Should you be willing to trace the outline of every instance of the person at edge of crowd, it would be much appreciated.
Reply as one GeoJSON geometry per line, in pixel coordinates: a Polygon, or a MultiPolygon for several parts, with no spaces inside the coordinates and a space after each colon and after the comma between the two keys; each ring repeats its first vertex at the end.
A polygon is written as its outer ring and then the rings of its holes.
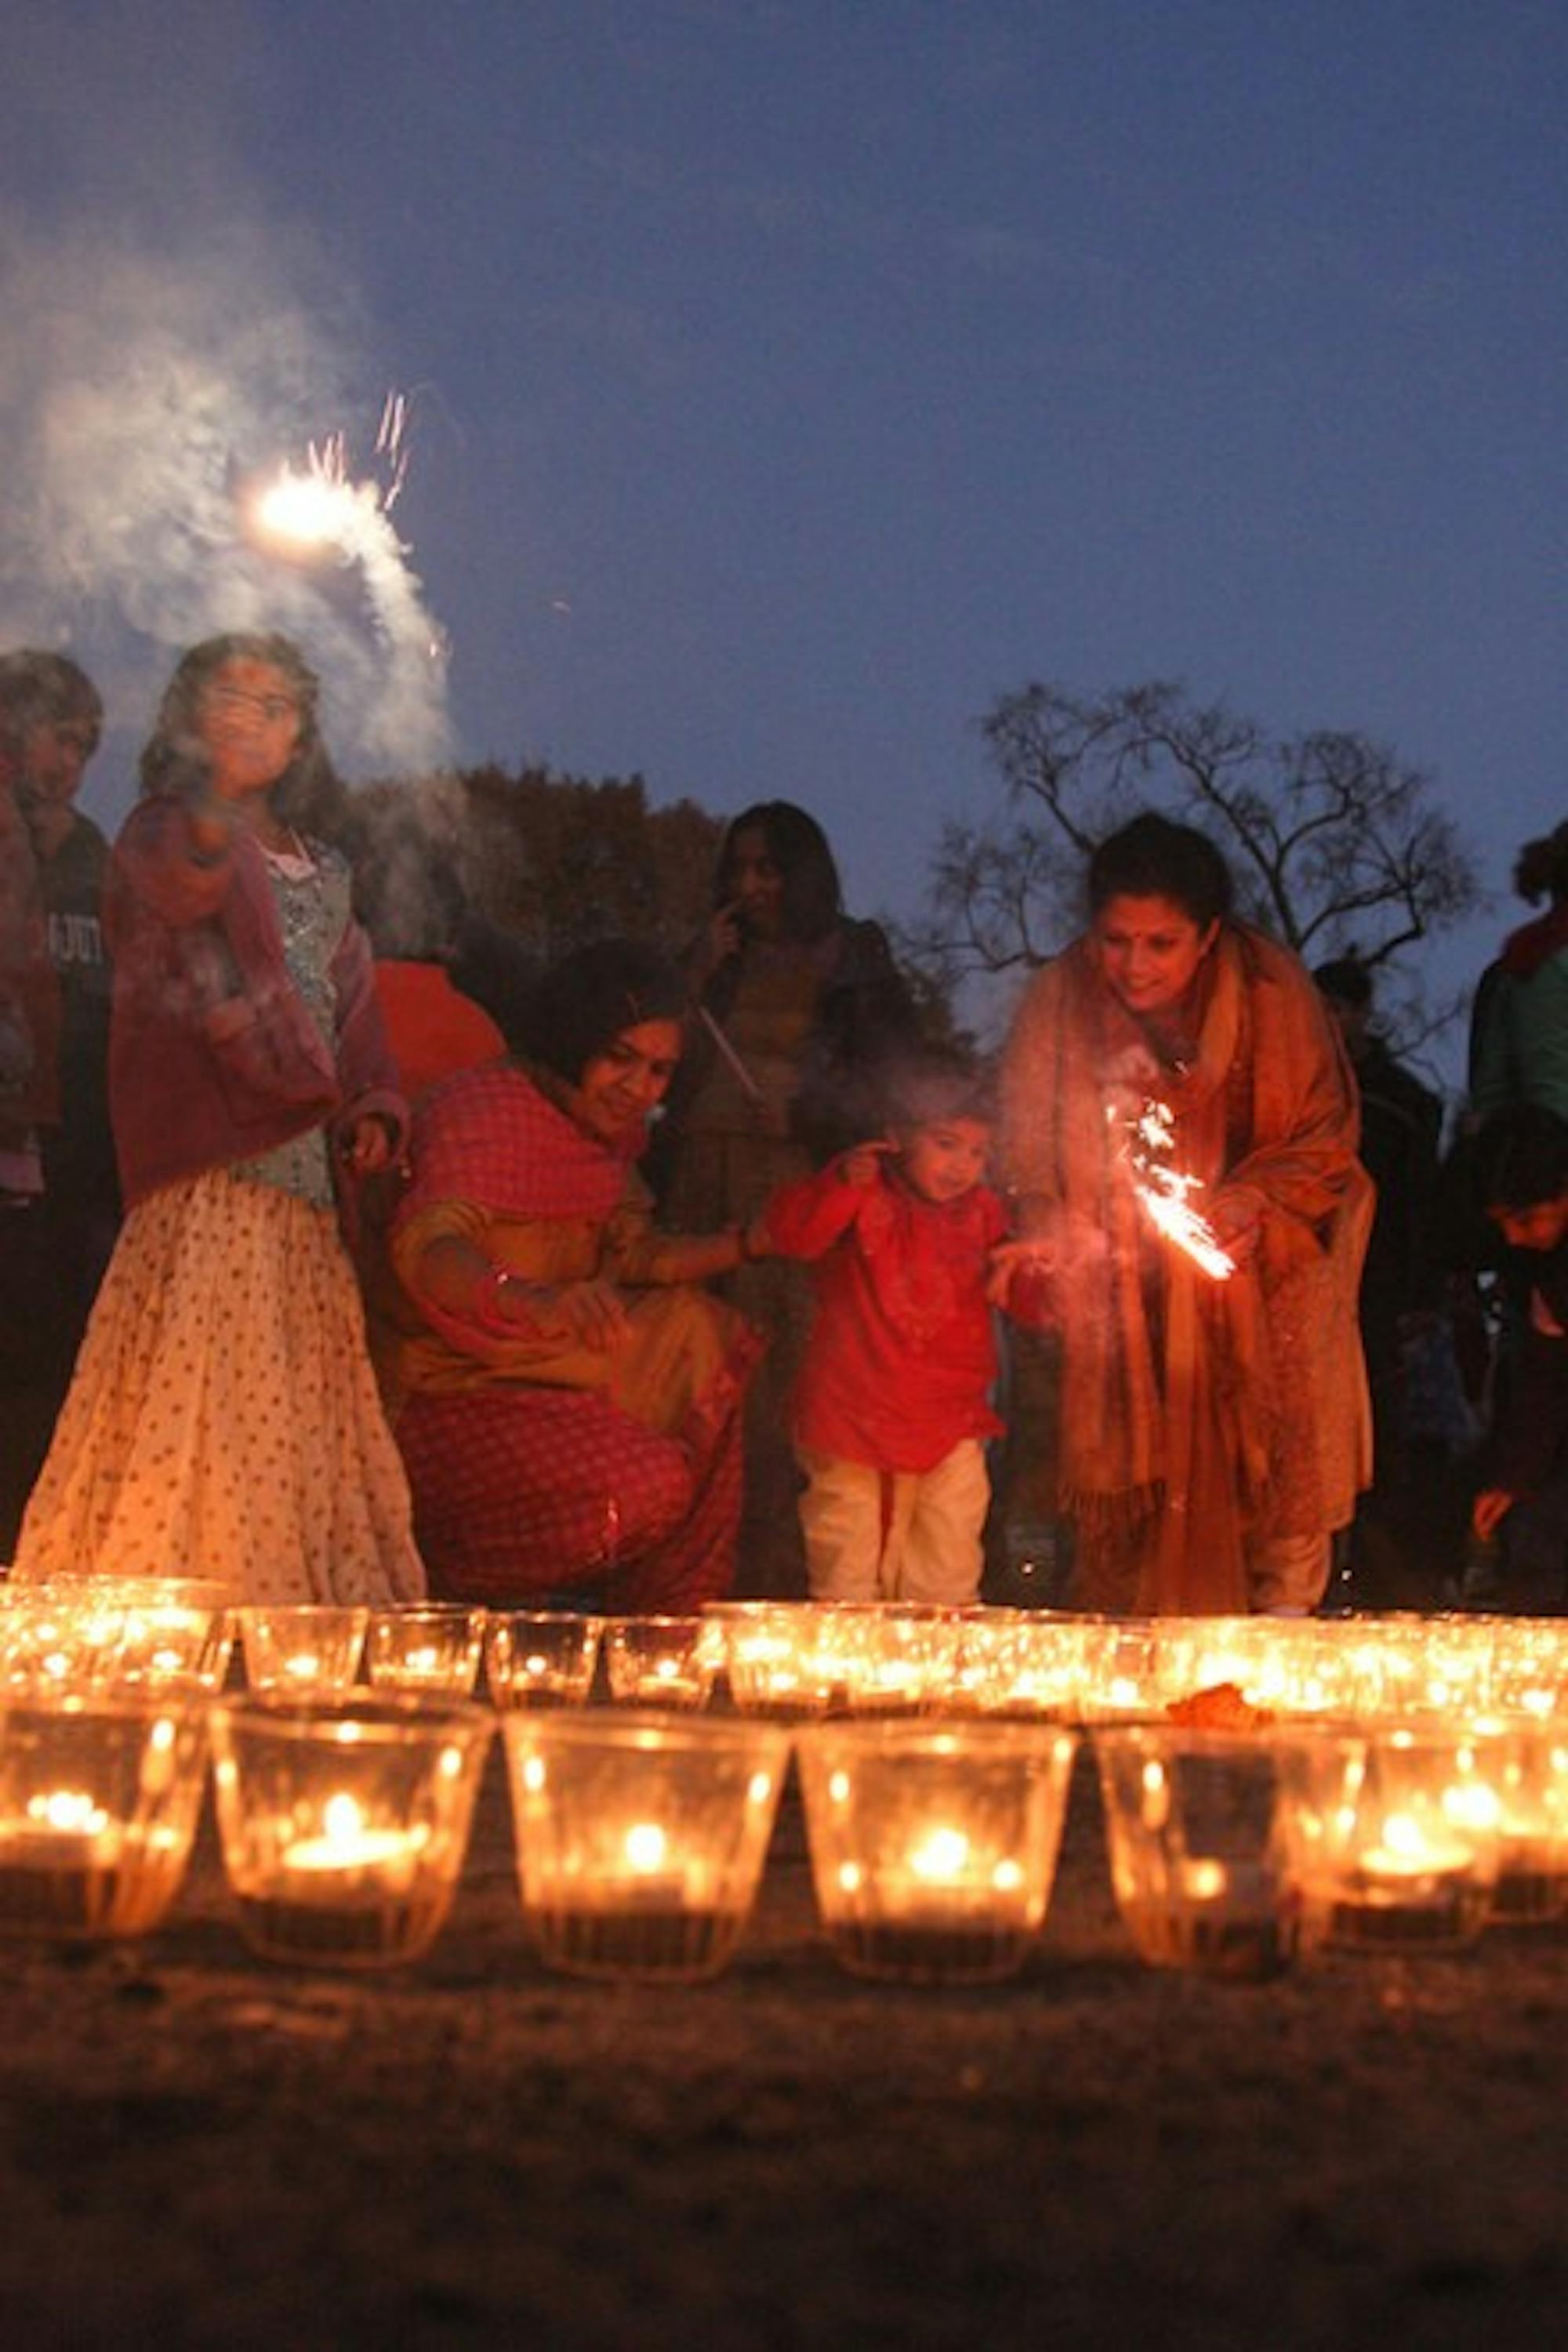
{"type": "Polygon", "coordinates": [[[41,1377],[52,1391],[51,1418],[63,1398],[88,1315],[119,1230],[121,1204],[108,1099],[108,1047],[111,978],[102,934],[101,904],[110,851],[102,832],[75,803],[100,738],[103,706],[96,687],[76,662],[58,652],[23,649],[0,656],[0,730],[14,746],[16,799],[27,825],[36,865],[47,949],[60,991],[59,1123],[43,1136],[44,1214],[48,1275],[47,1315],[33,1332],[41,1377]]]}
{"type": "Polygon", "coordinates": [[[508,1034],[516,1058],[454,1076],[415,1113],[408,1184],[390,1241],[402,1307],[383,1360],[433,1588],[447,1598],[518,1606],[584,1588],[621,1612],[689,1612],[731,1589],[742,1503],[742,1417],[744,1391],[763,1343],[739,1314],[698,1286],[767,1247],[753,1223],[700,1236],[659,1233],[637,1164],[680,1054],[688,988],[679,969],[649,946],[613,939],[573,952],[547,970],[517,1013],[508,1034]]]}
{"type": "Polygon", "coordinates": [[[1464,1596],[1474,1605],[1496,1606],[1526,1614],[1563,1614],[1568,1608],[1568,1123],[1542,1105],[1519,1104],[1494,1113],[1478,1130],[1475,1152],[1476,1185],[1505,1244],[1524,1261],[1527,1306],[1506,1385],[1499,1393],[1472,1507],[1472,1528],[1479,1544],[1494,1549],[1464,1596]]]}
{"type": "MultiPolygon", "coordinates": [[[[687,1054],[656,1140],[651,1173],[666,1224],[694,1234],[752,1218],[778,1185],[798,1180],[844,1148],[879,1132],[874,1074],[889,1054],[917,1042],[915,1012],[879,926],[845,915],[837,866],[820,824],[792,802],[769,801],[746,808],[727,827],[716,866],[711,920],[687,959],[696,1008],[687,1054]]],[[[788,1404],[810,1325],[810,1285],[800,1265],[773,1261],[745,1266],[721,1285],[723,1294],[768,1335],[769,1351],[747,1402],[745,1509],[737,1586],[743,1593],[790,1599],[805,1592],[805,1562],[797,1513],[799,1476],[787,1433],[788,1404]]]]}
{"type": "Polygon", "coordinates": [[[49,1312],[47,1254],[44,1245],[44,1139],[58,1118],[59,987],[48,953],[37,869],[26,821],[14,795],[17,750],[7,730],[0,730],[0,1559],[10,1560],[26,1496],[47,1444],[54,1403],[51,1383],[40,1378],[34,1337],[49,1312]]]}
{"type": "Polygon", "coordinates": [[[1062,1349],[1058,1490],[1074,1538],[1074,1601],[1085,1609],[1159,1613],[1310,1612],[1324,1597],[1333,1532],[1348,1524],[1370,1473],[1370,1414],[1358,1328],[1357,1296],[1372,1208],[1372,1184],[1359,1160],[1355,1087],[1339,1035],[1308,972],[1289,951],[1232,915],[1232,878],[1222,855],[1202,833],[1148,810],[1100,843],[1088,864],[1088,930],[1032,979],[1013,1025],[1002,1066],[1003,1171],[1016,1197],[1020,1241],[1001,1245],[1000,1262],[1030,1255],[1048,1280],[1062,1349]],[[1209,1271],[1156,1225],[1149,1200],[1196,1180],[1194,1198],[1232,1270],[1209,1271]]]}
{"type": "Polygon", "coordinates": [[[1002,1429],[991,1402],[999,1367],[988,1288],[991,1253],[1008,1229],[1006,1207],[985,1180],[996,1115],[991,1079],[967,1056],[951,1049],[907,1060],[889,1074],[887,1137],[855,1145],[817,1173],[775,1192],[762,1213],[762,1229],[781,1255],[810,1264],[817,1305],[793,1400],[792,1432],[806,1485],[800,1502],[810,1599],[973,1602],[979,1594],[990,1486],[984,1443],[1002,1429]]]}
{"type": "Polygon", "coordinates": [[[1361,1606],[1430,1606],[1438,1596],[1448,1531],[1439,1524],[1448,1463],[1472,1445],[1477,1428],[1463,1392],[1444,1276],[1433,1246],[1444,1111],[1441,1100],[1394,1055],[1376,1026],[1373,974],[1358,957],[1346,955],[1318,965],[1312,973],[1344,1041],[1360,1093],[1361,1160],[1376,1186],[1375,1206],[1361,1283],[1359,1311],[1373,1418],[1373,1477],[1351,1530],[1341,1588],[1361,1606]]]}
{"type": "Polygon", "coordinates": [[[1530,1283],[1526,1260],[1504,1245],[1476,1181],[1475,1139],[1482,1125],[1498,1112],[1525,1102],[1543,1107],[1568,1119],[1568,825],[1567,820],[1551,833],[1528,841],[1518,851],[1511,877],[1516,895],[1532,908],[1547,897],[1547,910],[1514,930],[1479,977],[1472,995],[1468,1042],[1466,1101],[1440,1171],[1434,1234],[1435,1252],[1449,1276],[1458,1349],[1468,1397],[1484,1418],[1495,1392],[1506,1387],[1526,1311],[1530,1283]]]}
{"type": "Polygon", "coordinates": [[[1497,1111],[1520,1101],[1542,1105],[1568,1119],[1568,821],[1548,835],[1525,843],[1516,857],[1512,878],[1515,894],[1532,908],[1547,898],[1547,909],[1511,932],[1478,984],[1472,1013],[1468,1115],[1475,1127],[1497,1111]]]}
{"type": "Polygon", "coordinates": [[[91,1317],[54,1441],[26,1510],[14,1573],[20,1579],[98,1573],[196,1576],[223,1581],[236,1601],[402,1601],[424,1593],[406,1480],[380,1405],[353,1270],[340,1235],[334,1184],[386,1167],[401,1149],[405,1118],[375,1003],[368,942],[351,913],[351,871],[325,835],[341,823],[342,798],[317,728],[318,681],[289,640],[248,632],[205,640],[177,664],[141,761],[142,793],[112,851],[103,916],[113,967],[109,1093],[127,1214],[91,1317]]]}

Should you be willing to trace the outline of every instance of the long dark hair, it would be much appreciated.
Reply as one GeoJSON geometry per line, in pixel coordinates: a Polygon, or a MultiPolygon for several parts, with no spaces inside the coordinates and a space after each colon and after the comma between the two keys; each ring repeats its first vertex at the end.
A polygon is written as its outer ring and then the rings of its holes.
{"type": "Polygon", "coordinates": [[[807,812],[788,801],[775,800],[752,805],[732,820],[724,835],[715,875],[714,905],[722,907],[732,898],[736,845],[744,831],[760,832],[783,878],[782,919],[785,936],[806,944],[822,940],[833,929],[842,914],[841,885],[836,864],[822,827],[807,812]]]}
{"type": "Polygon", "coordinates": [[[321,738],[318,718],[319,679],[291,640],[277,633],[228,632],[201,642],[184,654],[164,692],[153,730],[139,761],[142,794],[174,793],[188,795],[204,788],[211,762],[197,730],[199,700],[215,676],[231,661],[264,662],[285,677],[296,701],[300,726],[293,757],[267,796],[279,822],[327,841],[342,841],[348,828],[348,799],[321,738]]]}

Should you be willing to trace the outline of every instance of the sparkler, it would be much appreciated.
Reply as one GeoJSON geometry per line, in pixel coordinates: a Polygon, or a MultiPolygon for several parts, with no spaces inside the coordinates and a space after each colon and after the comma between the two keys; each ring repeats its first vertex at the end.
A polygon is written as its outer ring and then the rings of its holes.
{"type": "Polygon", "coordinates": [[[717,1050],[746,1096],[754,1105],[763,1106],[766,1099],[764,1094],[721,1025],[705,1006],[698,1006],[698,1014],[717,1050]]]}
{"type": "Polygon", "coordinates": [[[382,474],[357,480],[351,478],[346,436],[340,430],[307,446],[305,470],[300,471],[285,460],[276,479],[257,497],[253,510],[256,522],[266,534],[304,548],[332,546],[350,561],[363,553],[366,534],[384,526],[406,479],[408,454],[404,436],[407,412],[405,395],[389,392],[384,405],[374,453],[382,465],[382,474]]]}
{"type": "Polygon", "coordinates": [[[1108,1120],[1122,1118],[1125,1129],[1123,1152],[1132,1174],[1134,1192],[1154,1227],[1215,1280],[1226,1280],[1236,1271],[1235,1263],[1201,1212],[1192,1205],[1189,1195],[1203,1189],[1203,1179],[1171,1167],[1168,1157],[1174,1144],[1173,1117],[1167,1104],[1146,1098],[1139,1115],[1121,1114],[1108,1105],[1108,1120]]]}

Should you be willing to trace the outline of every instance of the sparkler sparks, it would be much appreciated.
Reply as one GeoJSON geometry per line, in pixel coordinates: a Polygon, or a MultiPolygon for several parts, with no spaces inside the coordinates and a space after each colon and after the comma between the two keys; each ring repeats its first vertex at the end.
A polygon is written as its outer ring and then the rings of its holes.
{"type": "Polygon", "coordinates": [[[351,476],[346,436],[339,430],[309,446],[303,472],[285,461],[276,479],[258,495],[252,510],[257,526],[267,535],[303,548],[334,547],[348,562],[385,552],[388,542],[400,558],[405,551],[388,521],[407,477],[408,453],[405,436],[407,415],[406,396],[391,391],[384,401],[374,448],[379,471],[356,481],[351,476]]]}
{"type": "Polygon", "coordinates": [[[357,478],[352,471],[346,436],[341,430],[308,446],[303,469],[286,461],[269,483],[253,494],[247,508],[253,535],[267,545],[303,558],[323,553],[359,576],[368,619],[392,663],[383,710],[386,733],[403,759],[438,756],[445,750],[446,723],[426,724],[443,690],[447,652],[446,636],[424,608],[418,580],[406,562],[409,551],[390,518],[408,476],[408,398],[391,391],[383,404],[371,470],[357,478]]]}
{"type": "Polygon", "coordinates": [[[1107,1117],[1113,1123],[1121,1117],[1125,1128],[1123,1150],[1132,1174],[1134,1192],[1154,1227],[1215,1280],[1226,1280],[1236,1271],[1235,1263],[1201,1212],[1192,1205],[1189,1195],[1203,1189],[1203,1179],[1173,1168],[1168,1159],[1174,1143],[1173,1116],[1166,1103],[1147,1098],[1136,1117],[1108,1107],[1107,1117]]]}

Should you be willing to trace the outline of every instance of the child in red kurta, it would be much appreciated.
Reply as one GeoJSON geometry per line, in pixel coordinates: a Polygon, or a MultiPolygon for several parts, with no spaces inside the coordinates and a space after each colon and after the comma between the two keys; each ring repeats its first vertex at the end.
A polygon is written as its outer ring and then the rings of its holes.
{"type": "Polygon", "coordinates": [[[930,1056],[896,1080],[889,1139],[856,1146],[816,1174],[774,1192],[762,1215],[768,1243],[781,1255],[814,1262],[817,1308],[794,1397],[793,1433],[807,1486],[800,1503],[812,1599],[971,1602],[978,1592],[989,1483],[983,1442],[1002,1428],[989,1402],[998,1362],[987,1285],[990,1254],[1007,1230],[1003,1202],[984,1180],[993,1130],[990,1100],[980,1076],[958,1056],[930,1056]]]}

